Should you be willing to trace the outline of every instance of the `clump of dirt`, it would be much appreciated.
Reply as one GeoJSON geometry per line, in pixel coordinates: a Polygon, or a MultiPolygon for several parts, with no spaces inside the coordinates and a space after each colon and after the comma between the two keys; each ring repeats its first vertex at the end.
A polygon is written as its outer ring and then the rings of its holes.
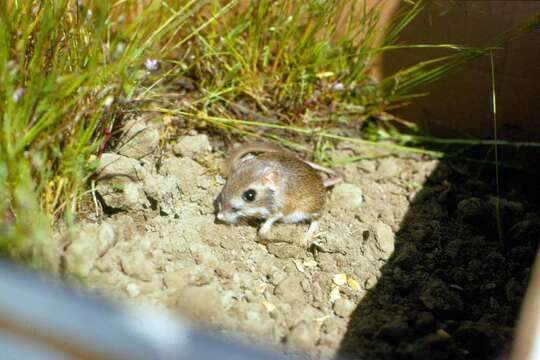
{"type": "Polygon", "coordinates": [[[506,244],[504,251],[497,237],[494,185],[474,178],[473,173],[464,167],[454,168],[431,159],[391,156],[362,160],[341,168],[346,180],[328,192],[329,201],[321,222],[318,251],[310,251],[300,245],[306,226],[278,224],[272,229],[275,240],[265,245],[258,243],[256,228],[248,225],[230,226],[215,222],[214,202],[225,181],[217,172],[223,157],[205,135],[185,136],[159,153],[159,131],[150,125],[133,122],[138,129],[127,131],[117,152],[103,154],[96,187],[99,214],[88,213],[78,226],[64,252],[62,264],[66,275],[83,279],[87,285],[115,298],[147,302],[177,310],[194,319],[227,332],[282,346],[285,351],[326,358],[339,354],[364,359],[486,359],[502,352],[509,341],[540,234],[540,220],[531,203],[514,193],[500,201],[506,244]]]}

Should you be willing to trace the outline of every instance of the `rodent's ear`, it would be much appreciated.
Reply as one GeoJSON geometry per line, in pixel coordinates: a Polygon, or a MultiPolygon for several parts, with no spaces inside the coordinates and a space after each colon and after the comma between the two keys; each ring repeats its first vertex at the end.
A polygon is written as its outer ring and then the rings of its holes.
{"type": "Polygon", "coordinates": [[[271,168],[266,168],[263,173],[263,175],[261,181],[264,185],[272,187],[276,187],[275,186],[279,179],[279,176],[277,171],[271,168]]]}

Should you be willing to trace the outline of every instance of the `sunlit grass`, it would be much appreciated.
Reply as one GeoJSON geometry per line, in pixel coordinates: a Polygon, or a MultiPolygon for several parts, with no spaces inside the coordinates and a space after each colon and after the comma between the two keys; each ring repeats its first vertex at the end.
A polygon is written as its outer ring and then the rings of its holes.
{"type": "Polygon", "coordinates": [[[130,99],[136,86],[145,75],[144,60],[167,52],[179,39],[190,34],[193,21],[191,17],[207,2],[195,1],[178,6],[171,3],[156,1],[146,2],[144,7],[131,7],[129,2],[90,1],[77,3],[73,1],[39,1],[23,0],[2,2],[0,7],[0,114],[2,121],[0,156],[0,214],[3,223],[0,229],[0,249],[12,256],[27,257],[34,249],[26,246],[48,241],[50,235],[42,231],[63,214],[69,223],[75,214],[79,195],[97,162],[91,160],[107,132],[117,118],[117,108],[130,99]]]}

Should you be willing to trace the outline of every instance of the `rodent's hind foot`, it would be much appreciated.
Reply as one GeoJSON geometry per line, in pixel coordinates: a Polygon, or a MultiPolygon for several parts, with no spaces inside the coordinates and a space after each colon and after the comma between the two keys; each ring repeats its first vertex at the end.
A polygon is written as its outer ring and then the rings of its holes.
{"type": "Polygon", "coordinates": [[[307,248],[308,248],[313,244],[315,239],[320,235],[315,233],[319,230],[319,222],[320,221],[312,220],[308,229],[305,233],[303,237],[303,245],[307,248]]]}

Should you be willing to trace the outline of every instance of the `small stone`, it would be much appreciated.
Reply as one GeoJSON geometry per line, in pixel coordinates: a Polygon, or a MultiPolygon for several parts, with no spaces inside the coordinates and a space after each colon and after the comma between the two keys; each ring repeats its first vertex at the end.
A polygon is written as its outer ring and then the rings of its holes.
{"type": "Polygon", "coordinates": [[[372,160],[366,160],[360,160],[358,163],[358,168],[368,173],[372,173],[376,171],[376,167],[377,167],[376,161],[372,160]]]}
{"type": "Polygon", "coordinates": [[[189,136],[185,136],[179,139],[173,149],[174,154],[178,156],[188,157],[192,157],[195,155],[197,155],[210,152],[212,149],[207,136],[200,134],[202,135],[189,136]]]}
{"type": "Polygon", "coordinates": [[[421,312],[416,315],[415,324],[415,329],[423,334],[425,334],[434,331],[436,325],[436,321],[434,316],[431,313],[427,312],[421,312]]]}
{"type": "Polygon", "coordinates": [[[371,226],[370,233],[375,235],[373,237],[369,236],[367,246],[371,255],[375,259],[386,259],[390,257],[394,251],[395,241],[395,236],[393,231],[391,227],[379,220],[374,226],[371,226]]]}
{"type": "Polygon", "coordinates": [[[326,346],[331,347],[336,347],[339,343],[342,338],[344,332],[346,331],[347,325],[345,320],[339,317],[335,316],[332,316],[325,318],[321,326],[320,332],[320,340],[318,341],[318,345],[326,346]]]}
{"type": "Polygon", "coordinates": [[[97,178],[98,181],[102,179],[117,177],[121,178],[125,178],[132,181],[142,180],[147,174],[145,170],[137,160],[113,153],[103,153],[99,161],[99,164],[96,170],[97,178]]]}
{"type": "Polygon", "coordinates": [[[412,332],[410,328],[407,323],[406,319],[397,318],[383,325],[378,332],[376,336],[379,338],[394,344],[398,344],[398,343],[407,339],[411,336],[412,332]]]}
{"type": "Polygon", "coordinates": [[[139,200],[142,194],[139,191],[139,189],[137,185],[131,182],[129,182],[124,185],[123,190],[124,197],[125,203],[130,208],[139,203],[139,200]]]}
{"type": "Polygon", "coordinates": [[[234,273],[235,273],[235,268],[233,264],[226,262],[224,262],[215,270],[217,275],[221,277],[226,279],[230,279],[232,278],[234,273]]]}
{"type": "Polygon", "coordinates": [[[365,282],[364,286],[366,290],[368,290],[372,288],[376,285],[378,281],[376,276],[372,275],[370,275],[365,281],[365,282]]]}
{"type": "Polygon", "coordinates": [[[305,298],[303,289],[301,285],[301,278],[293,275],[288,277],[280,283],[278,285],[275,289],[275,295],[279,297],[283,301],[287,303],[295,303],[304,302],[305,298]]]}
{"type": "Polygon", "coordinates": [[[137,160],[114,154],[103,154],[100,164],[97,170],[98,180],[96,190],[100,195],[104,202],[109,208],[126,210],[131,209],[139,209],[150,206],[138,181],[142,181],[148,174],[137,160]]]}
{"type": "Polygon", "coordinates": [[[123,128],[123,133],[120,138],[120,142],[117,151],[122,155],[136,159],[141,159],[152,154],[156,153],[159,147],[160,135],[158,130],[152,126],[151,126],[140,119],[133,119],[125,124],[123,128]]]}
{"type": "Polygon", "coordinates": [[[105,222],[99,227],[97,237],[97,244],[98,256],[102,256],[116,243],[116,239],[115,232],[113,226],[109,223],[105,222]]]}
{"type": "Polygon", "coordinates": [[[467,242],[461,239],[454,239],[447,244],[446,250],[446,254],[453,260],[456,265],[464,263],[467,259],[465,255],[466,251],[469,246],[467,242]]]}
{"type": "Polygon", "coordinates": [[[289,333],[286,337],[286,344],[294,348],[303,349],[312,349],[316,342],[318,338],[317,333],[317,328],[315,324],[309,324],[304,321],[299,322],[299,323],[292,327],[289,333]]]}
{"type": "Polygon", "coordinates": [[[218,289],[211,285],[206,285],[204,286],[187,286],[178,291],[175,295],[176,300],[175,307],[186,314],[200,320],[210,322],[217,322],[224,318],[224,306],[222,297],[218,289]]]}
{"type": "Polygon", "coordinates": [[[273,330],[274,328],[273,323],[270,319],[270,314],[275,312],[269,313],[263,310],[261,304],[237,302],[228,310],[228,315],[232,318],[236,319],[237,323],[237,327],[235,330],[255,336],[268,339],[273,337],[273,330]]]}
{"type": "Polygon", "coordinates": [[[375,231],[376,230],[375,234],[377,242],[379,248],[383,253],[387,255],[391,255],[394,251],[395,237],[391,227],[384,223],[379,221],[376,225],[375,231]]]}
{"type": "Polygon", "coordinates": [[[203,244],[192,244],[189,248],[192,257],[196,264],[204,264],[208,268],[216,268],[218,265],[218,259],[214,254],[212,249],[208,246],[203,244]]]}
{"type": "Polygon", "coordinates": [[[335,204],[339,204],[339,206],[347,210],[353,211],[357,211],[362,208],[363,200],[363,193],[361,189],[357,186],[352,184],[344,183],[340,183],[332,190],[331,201],[335,204]]]}
{"type": "Polygon", "coordinates": [[[380,160],[379,162],[377,170],[377,174],[382,178],[389,178],[398,176],[401,171],[401,170],[395,159],[391,157],[390,157],[380,160]]]}
{"type": "Polygon", "coordinates": [[[453,291],[439,278],[432,278],[424,285],[420,295],[420,299],[428,309],[438,311],[463,311],[463,301],[457,292],[453,291]]]}
{"type": "Polygon", "coordinates": [[[154,175],[156,176],[147,176],[144,180],[143,186],[146,196],[154,201],[158,205],[160,212],[167,215],[171,215],[178,212],[181,190],[177,178],[170,176],[154,175]]]}
{"type": "Polygon", "coordinates": [[[190,158],[179,158],[169,157],[171,158],[164,158],[160,171],[164,175],[170,175],[176,177],[178,180],[179,185],[182,190],[192,189],[196,186],[207,188],[209,187],[209,179],[204,175],[208,171],[202,166],[190,158]]]}
{"type": "Polygon", "coordinates": [[[481,199],[476,197],[472,197],[463,200],[459,202],[457,206],[458,210],[462,216],[466,220],[472,220],[484,215],[488,209],[485,202],[481,199]]]}
{"type": "Polygon", "coordinates": [[[512,226],[510,230],[510,236],[512,240],[512,245],[521,245],[530,246],[536,248],[538,244],[540,237],[540,219],[533,218],[521,221],[512,226]]]}
{"type": "Polygon", "coordinates": [[[137,251],[126,256],[122,257],[121,262],[122,268],[127,275],[144,281],[149,281],[153,280],[155,273],[152,263],[148,260],[146,258],[142,251],[137,251]]]}
{"type": "Polygon", "coordinates": [[[411,270],[414,266],[418,264],[418,260],[420,257],[420,253],[415,245],[415,244],[408,242],[404,242],[399,248],[396,253],[395,258],[395,264],[400,267],[406,270],[411,270]]]}
{"type": "Polygon", "coordinates": [[[117,223],[104,222],[102,225],[90,224],[81,224],[78,228],[74,229],[71,237],[73,240],[67,247],[64,253],[64,260],[67,273],[73,275],[84,277],[88,276],[98,259],[102,257],[119,241],[115,230],[119,228],[117,223]]]}
{"type": "Polygon", "coordinates": [[[163,281],[168,290],[177,290],[182,288],[190,284],[191,278],[190,269],[182,269],[175,271],[167,272],[163,274],[163,281]]]}
{"type": "Polygon", "coordinates": [[[140,288],[139,287],[136,283],[131,282],[129,283],[128,283],[126,287],[126,291],[128,295],[130,298],[134,298],[138,296],[141,292],[140,288]]]}
{"type": "Polygon", "coordinates": [[[354,310],[356,306],[353,302],[347,299],[341,298],[335,301],[333,308],[335,313],[339,316],[343,318],[348,318],[354,310]]]}

